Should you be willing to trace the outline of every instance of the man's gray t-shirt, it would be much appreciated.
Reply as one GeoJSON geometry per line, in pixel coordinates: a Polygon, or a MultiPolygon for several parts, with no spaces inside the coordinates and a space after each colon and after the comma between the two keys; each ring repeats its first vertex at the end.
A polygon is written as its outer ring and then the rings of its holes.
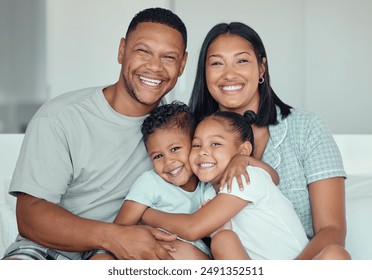
{"type": "Polygon", "coordinates": [[[71,212],[81,217],[110,222],[114,219],[125,197],[134,181],[145,171],[152,167],[142,140],[141,125],[146,116],[140,117],[129,117],[119,114],[110,107],[103,94],[103,86],[76,91],[62,95],[44,104],[32,119],[28,127],[10,187],[10,193],[15,194],[21,192],[56,203],[71,212]]]}

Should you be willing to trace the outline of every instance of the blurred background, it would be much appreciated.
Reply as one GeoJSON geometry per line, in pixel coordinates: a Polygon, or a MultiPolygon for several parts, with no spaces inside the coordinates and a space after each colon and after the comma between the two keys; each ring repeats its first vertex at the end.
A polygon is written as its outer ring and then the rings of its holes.
{"type": "Polygon", "coordinates": [[[372,134],[370,109],[372,98],[372,58],[369,54],[372,49],[372,0],[227,0],[166,0],[143,1],[119,0],[0,0],[0,133],[23,133],[30,119],[42,103],[67,91],[99,85],[113,84],[118,79],[120,66],[117,62],[117,54],[120,38],[124,36],[129,22],[136,13],[145,8],[158,6],[170,9],[180,16],[187,26],[189,39],[188,46],[189,57],[185,72],[167,99],[188,102],[195,75],[197,58],[203,39],[210,28],[220,22],[242,21],[255,29],[261,37],[266,47],[273,88],[283,101],[295,107],[318,113],[325,119],[333,134],[372,134]]]}

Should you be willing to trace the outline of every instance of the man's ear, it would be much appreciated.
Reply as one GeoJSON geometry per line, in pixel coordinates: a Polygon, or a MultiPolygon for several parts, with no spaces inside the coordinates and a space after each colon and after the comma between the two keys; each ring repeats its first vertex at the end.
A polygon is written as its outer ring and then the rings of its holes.
{"type": "Polygon", "coordinates": [[[119,46],[118,55],[118,63],[121,64],[122,64],[122,60],[124,56],[125,49],[125,45],[126,43],[125,38],[121,38],[119,46]]]}
{"type": "Polygon", "coordinates": [[[179,69],[179,74],[178,76],[180,77],[182,75],[185,68],[188,56],[188,52],[186,50],[185,52],[182,59],[181,64],[180,71],[179,69]]]}
{"type": "Polygon", "coordinates": [[[252,152],[252,144],[248,141],[244,142],[240,147],[240,154],[248,156],[250,156],[252,152]]]}

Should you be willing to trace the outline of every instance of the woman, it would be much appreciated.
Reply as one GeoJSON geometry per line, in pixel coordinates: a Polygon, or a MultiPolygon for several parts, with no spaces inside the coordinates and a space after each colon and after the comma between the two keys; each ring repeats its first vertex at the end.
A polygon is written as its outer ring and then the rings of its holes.
{"type": "Polygon", "coordinates": [[[266,52],[263,44],[259,36],[252,28],[241,23],[236,22],[228,24],[222,23],[213,27],[207,35],[203,43],[199,57],[197,73],[192,95],[189,104],[191,109],[199,120],[216,111],[233,111],[241,114],[250,109],[257,114],[256,122],[252,125],[255,139],[255,151],[253,156],[271,165],[279,173],[280,181],[279,187],[282,192],[292,203],[304,227],[310,241],[303,251],[298,255],[297,259],[327,258],[332,259],[351,259],[344,247],[346,232],[344,179],[346,175],[344,171],[340,154],[332,136],[321,119],[313,114],[295,109],[281,101],[270,86],[270,79],[266,52]]]}

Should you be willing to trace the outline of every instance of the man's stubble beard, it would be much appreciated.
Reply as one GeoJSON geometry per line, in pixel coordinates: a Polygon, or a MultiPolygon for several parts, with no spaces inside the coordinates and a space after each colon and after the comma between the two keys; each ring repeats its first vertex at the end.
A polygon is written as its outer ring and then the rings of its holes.
{"type": "Polygon", "coordinates": [[[154,102],[152,103],[148,103],[140,100],[137,95],[133,87],[130,87],[130,85],[127,80],[125,75],[122,71],[122,75],[124,83],[124,88],[127,92],[131,98],[132,98],[139,103],[146,106],[152,106],[159,103],[162,98],[171,91],[171,89],[167,91],[159,98],[154,102]]]}

